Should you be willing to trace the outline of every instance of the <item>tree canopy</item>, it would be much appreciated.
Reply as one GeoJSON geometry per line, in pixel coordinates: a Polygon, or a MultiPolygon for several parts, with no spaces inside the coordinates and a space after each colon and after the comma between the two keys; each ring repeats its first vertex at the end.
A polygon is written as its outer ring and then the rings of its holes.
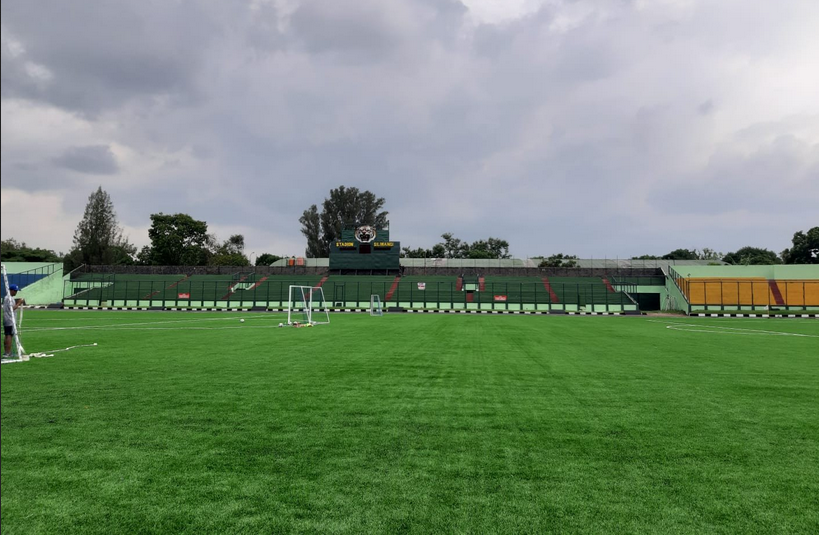
{"type": "Polygon", "coordinates": [[[575,267],[578,265],[577,261],[578,257],[575,255],[566,255],[559,253],[560,254],[555,254],[543,259],[539,264],[538,267],[575,267]]]}
{"type": "Polygon", "coordinates": [[[0,241],[0,255],[4,262],[63,262],[62,255],[51,250],[39,248],[31,248],[26,243],[17,241],[13,238],[0,241]]]}
{"type": "Polygon", "coordinates": [[[342,229],[348,226],[357,225],[371,225],[380,228],[386,227],[388,212],[382,210],[386,199],[377,197],[371,191],[361,191],[357,188],[353,187],[348,188],[342,185],[335,189],[331,189],[329,196],[322,202],[322,209],[319,213],[317,205],[311,205],[302,215],[299,220],[302,226],[301,232],[307,240],[306,256],[310,258],[325,257],[329,256],[330,243],[340,238],[342,229]]]}
{"type": "Polygon", "coordinates": [[[782,264],[781,260],[775,252],[765,249],[747,246],[734,252],[726,254],[723,258],[724,262],[734,265],[761,265],[782,264]]]}
{"type": "Polygon", "coordinates": [[[207,265],[212,253],[210,249],[213,239],[207,232],[208,226],[206,222],[197,220],[186,214],[167,215],[162,213],[150,215],[152,223],[148,233],[151,241],[151,247],[144,247],[139,256],[140,262],[156,265],[176,266],[181,265],[207,265]]]}
{"type": "MultiPolygon", "coordinates": [[[[213,253],[208,262],[211,265],[244,266],[249,266],[250,262],[244,253],[244,236],[237,234],[232,236],[220,245],[215,245],[213,249],[213,253]]],[[[211,240],[216,243],[215,237],[211,240]]]]}
{"type": "Polygon", "coordinates": [[[284,257],[268,253],[263,253],[256,258],[255,263],[256,266],[269,266],[284,257]]]}
{"type": "Polygon", "coordinates": [[[89,197],[83,216],[75,231],[73,239],[73,246],[65,259],[66,269],[70,270],[83,264],[94,265],[133,264],[136,251],[136,247],[123,237],[122,228],[119,226],[111,197],[100,186],[89,197]]]}
{"type": "Polygon", "coordinates": [[[644,255],[633,257],[631,259],[642,260],[704,260],[721,261],[724,254],[709,248],[704,248],[700,250],[695,249],[691,250],[687,249],[676,249],[662,256],[650,255],[644,255]]]}
{"type": "Polygon", "coordinates": [[[681,249],[677,249],[667,254],[662,256],[661,259],[668,260],[700,260],[699,256],[695,250],[681,249]]]}
{"type": "Polygon", "coordinates": [[[509,249],[509,243],[505,240],[492,237],[470,243],[454,237],[453,233],[444,233],[441,237],[443,241],[435,245],[430,249],[419,248],[413,249],[404,246],[401,255],[408,258],[440,258],[463,259],[503,259],[510,258],[509,249]]]}
{"type": "Polygon", "coordinates": [[[806,232],[799,231],[794,234],[792,241],[792,247],[784,250],[782,253],[782,258],[786,264],[819,264],[819,227],[814,227],[806,232]]]}

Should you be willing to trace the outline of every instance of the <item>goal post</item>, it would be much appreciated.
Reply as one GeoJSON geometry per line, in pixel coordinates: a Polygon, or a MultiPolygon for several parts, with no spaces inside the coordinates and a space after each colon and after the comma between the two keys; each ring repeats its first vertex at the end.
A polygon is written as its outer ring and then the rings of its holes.
{"type": "Polygon", "coordinates": [[[296,322],[306,324],[330,324],[329,311],[322,287],[299,286],[291,285],[289,289],[288,315],[287,322],[290,325],[296,322]]]}
{"type": "Polygon", "coordinates": [[[370,307],[369,311],[371,316],[383,316],[383,311],[380,299],[380,296],[376,294],[372,294],[370,300],[370,307]]]}
{"type": "Polygon", "coordinates": [[[4,346],[3,353],[3,359],[7,362],[16,362],[29,360],[27,356],[20,340],[19,329],[22,320],[23,306],[18,307],[16,314],[13,308],[16,300],[11,296],[7,273],[5,264],[1,264],[0,269],[2,270],[3,298],[3,308],[4,330],[7,321],[9,321],[13,332],[12,339],[12,355],[6,356],[4,346]],[[7,309],[11,309],[11,313],[9,314],[9,318],[5,318],[7,309]],[[7,299],[10,304],[7,308],[7,299]]]}

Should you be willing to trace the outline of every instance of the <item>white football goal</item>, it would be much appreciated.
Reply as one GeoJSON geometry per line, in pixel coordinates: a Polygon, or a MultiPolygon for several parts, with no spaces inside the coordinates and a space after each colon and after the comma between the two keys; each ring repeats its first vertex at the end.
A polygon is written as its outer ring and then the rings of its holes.
{"type": "Polygon", "coordinates": [[[372,294],[370,301],[370,307],[369,311],[371,316],[383,316],[382,304],[381,306],[380,296],[376,294],[372,294]]]}
{"type": "Polygon", "coordinates": [[[3,300],[3,305],[4,327],[7,321],[10,323],[13,332],[12,341],[11,354],[7,355],[3,351],[3,363],[27,361],[28,357],[22,345],[19,332],[23,317],[23,306],[17,307],[16,314],[13,308],[16,300],[10,295],[9,284],[7,274],[6,267],[3,263],[0,267],[2,271],[2,280],[4,297],[3,300]],[[4,317],[9,313],[9,318],[4,317]]]}
{"type": "Polygon", "coordinates": [[[289,286],[289,292],[288,315],[287,322],[289,326],[295,323],[306,324],[330,324],[329,311],[322,287],[298,286],[289,286]]]}

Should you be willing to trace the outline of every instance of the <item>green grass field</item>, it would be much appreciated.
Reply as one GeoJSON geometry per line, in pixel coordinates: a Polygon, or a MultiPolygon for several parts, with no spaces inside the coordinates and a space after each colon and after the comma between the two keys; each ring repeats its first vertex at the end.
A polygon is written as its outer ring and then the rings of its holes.
{"type": "Polygon", "coordinates": [[[430,315],[332,315],[330,326],[276,329],[281,314],[27,311],[22,339],[30,352],[98,342],[98,346],[55,353],[55,357],[2,366],[2,533],[373,533],[646,532],[655,533],[819,533],[819,320],[755,319],[430,315]]]}

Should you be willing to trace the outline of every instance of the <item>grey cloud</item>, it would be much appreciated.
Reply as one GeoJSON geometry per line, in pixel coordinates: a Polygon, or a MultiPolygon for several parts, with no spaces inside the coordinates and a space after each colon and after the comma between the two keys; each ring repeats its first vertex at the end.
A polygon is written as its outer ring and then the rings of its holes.
{"type": "Polygon", "coordinates": [[[292,37],[311,53],[330,55],[334,58],[357,63],[379,60],[389,57],[400,50],[408,57],[423,55],[423,47],[417,48],[419,42],[453,42],[467,9],[460,2],[449,0],[438,1],[426,0],[415,2],[372,0],[326,2],[319,0],[303,0],[289,20],[292,37]]]}
{"type": "Polygon", "coordinates": [[[96,175],[110,175],[115,174],[120,170],[115,157],[109,146],[103,145],[94,146],[72,147],[68,149],[60,156],[53,159],[53,163],[60,167],[81,173],[96,175]]]}
{"type": "MultiPolygon", "coordinates": [[[[778,114],[808,115],[816,105],[806,101],[796,110],[782,99],[770,107],[773,124],[747,128],[749,107],[778,97],[774,94],[757,103],[736,82],[765,84],[771,75],[752,61],[759,50],[746,28],[760,18],[752,11],[739,20],[728,9],[701,2],[635,9],[632,2],[552,2],[533,14],[504,23],[473,26],[460,2],[353,0],[295,2],[291,13],[279,11],[273,1],[242,4],[216,2],[130,3],[88,3],[3,2],[3,25],[25,48],[24,55],[3,55],[2,96],[46,103],[86,116],[97,114],[100,127],[85,139],[30,143],[27,154],[3,152],[3,168],[21,188],[47,187],[51,158],[69,145],[78,146],[52,162],[83,172],[116,172],[117,162],[102,143],[126,147],[140,162],[113,175],[94,175],[111,194],[125,223],[146,227],[151,212],[185,212],[219,226],[263,226],[287,240],[300,240],[298,215],[340,184],[369,189],[386,198],[396,239],[409,246],[432,246],[446,230],[470,241],[492,235],[509,239],[514,254],[529,255],[557,252],[602,256],[668,252],[669,241],[679,239],[680,246],[728,249],[718,239],[734,240],[742,230],[712,228],[683,220],[718,218],[743,205],[771,217],[777,231],[746,224],[757,235],[786,242],[795,230],[785,205],[798,215],[814,211],[817,137],[810,124],[795,127],[775,120],[778,114]],[[49,69],[55,77],[47,84],[26,72],[26,60],[49,69]],[[31,168],[13,168],[15,162],[27,162],[31,168]]],[[[785,50],[790,39],[803,38],[787,21],[798,20],[788,0],[777,25],[770,25],[764,40],[785,50]]],[[[73,185],[87,179],[72,171],[59,178],[73,185]]],[[[788,243],[758,243],[779,250],[788,243]]],[[[258,254],[264,246],[248,243],[258,254]]]]}
{"type": "Polygon", "coordinates": [[[652,193],[650,199],[665,212],[698,215],[729,213],[739,211],[745,211],[761,216],[778,216],[795,212],[814,211],[819,204],[819,145],[812,145],[791,135],[781,135],[767,144],[760,146],[751,153],[726,147],[719,150],[714,154],[705,168],[691,176],[682,177],[674,183],[652,193]]]}
{"type": "Polygon", "coordinates": [[[187,101],[197,98],[194,78],[207,50],[214,26],[208,15],[194,2],[168,3],[159,11],[147,3],[69,2],[40,0],[36,2],[3,2],[2,7],[3,26],[24,46],[25,55],[17,58],[3,57],[3,71],[10,70],[3,80],[3,96],[41,100],[68,109],[93,115],[137,98],[184,94],[187,101]],[[31,61],[43,66],[53,73],[53,83],[37,86],[20,74],[19,61],[31,61]]]}

